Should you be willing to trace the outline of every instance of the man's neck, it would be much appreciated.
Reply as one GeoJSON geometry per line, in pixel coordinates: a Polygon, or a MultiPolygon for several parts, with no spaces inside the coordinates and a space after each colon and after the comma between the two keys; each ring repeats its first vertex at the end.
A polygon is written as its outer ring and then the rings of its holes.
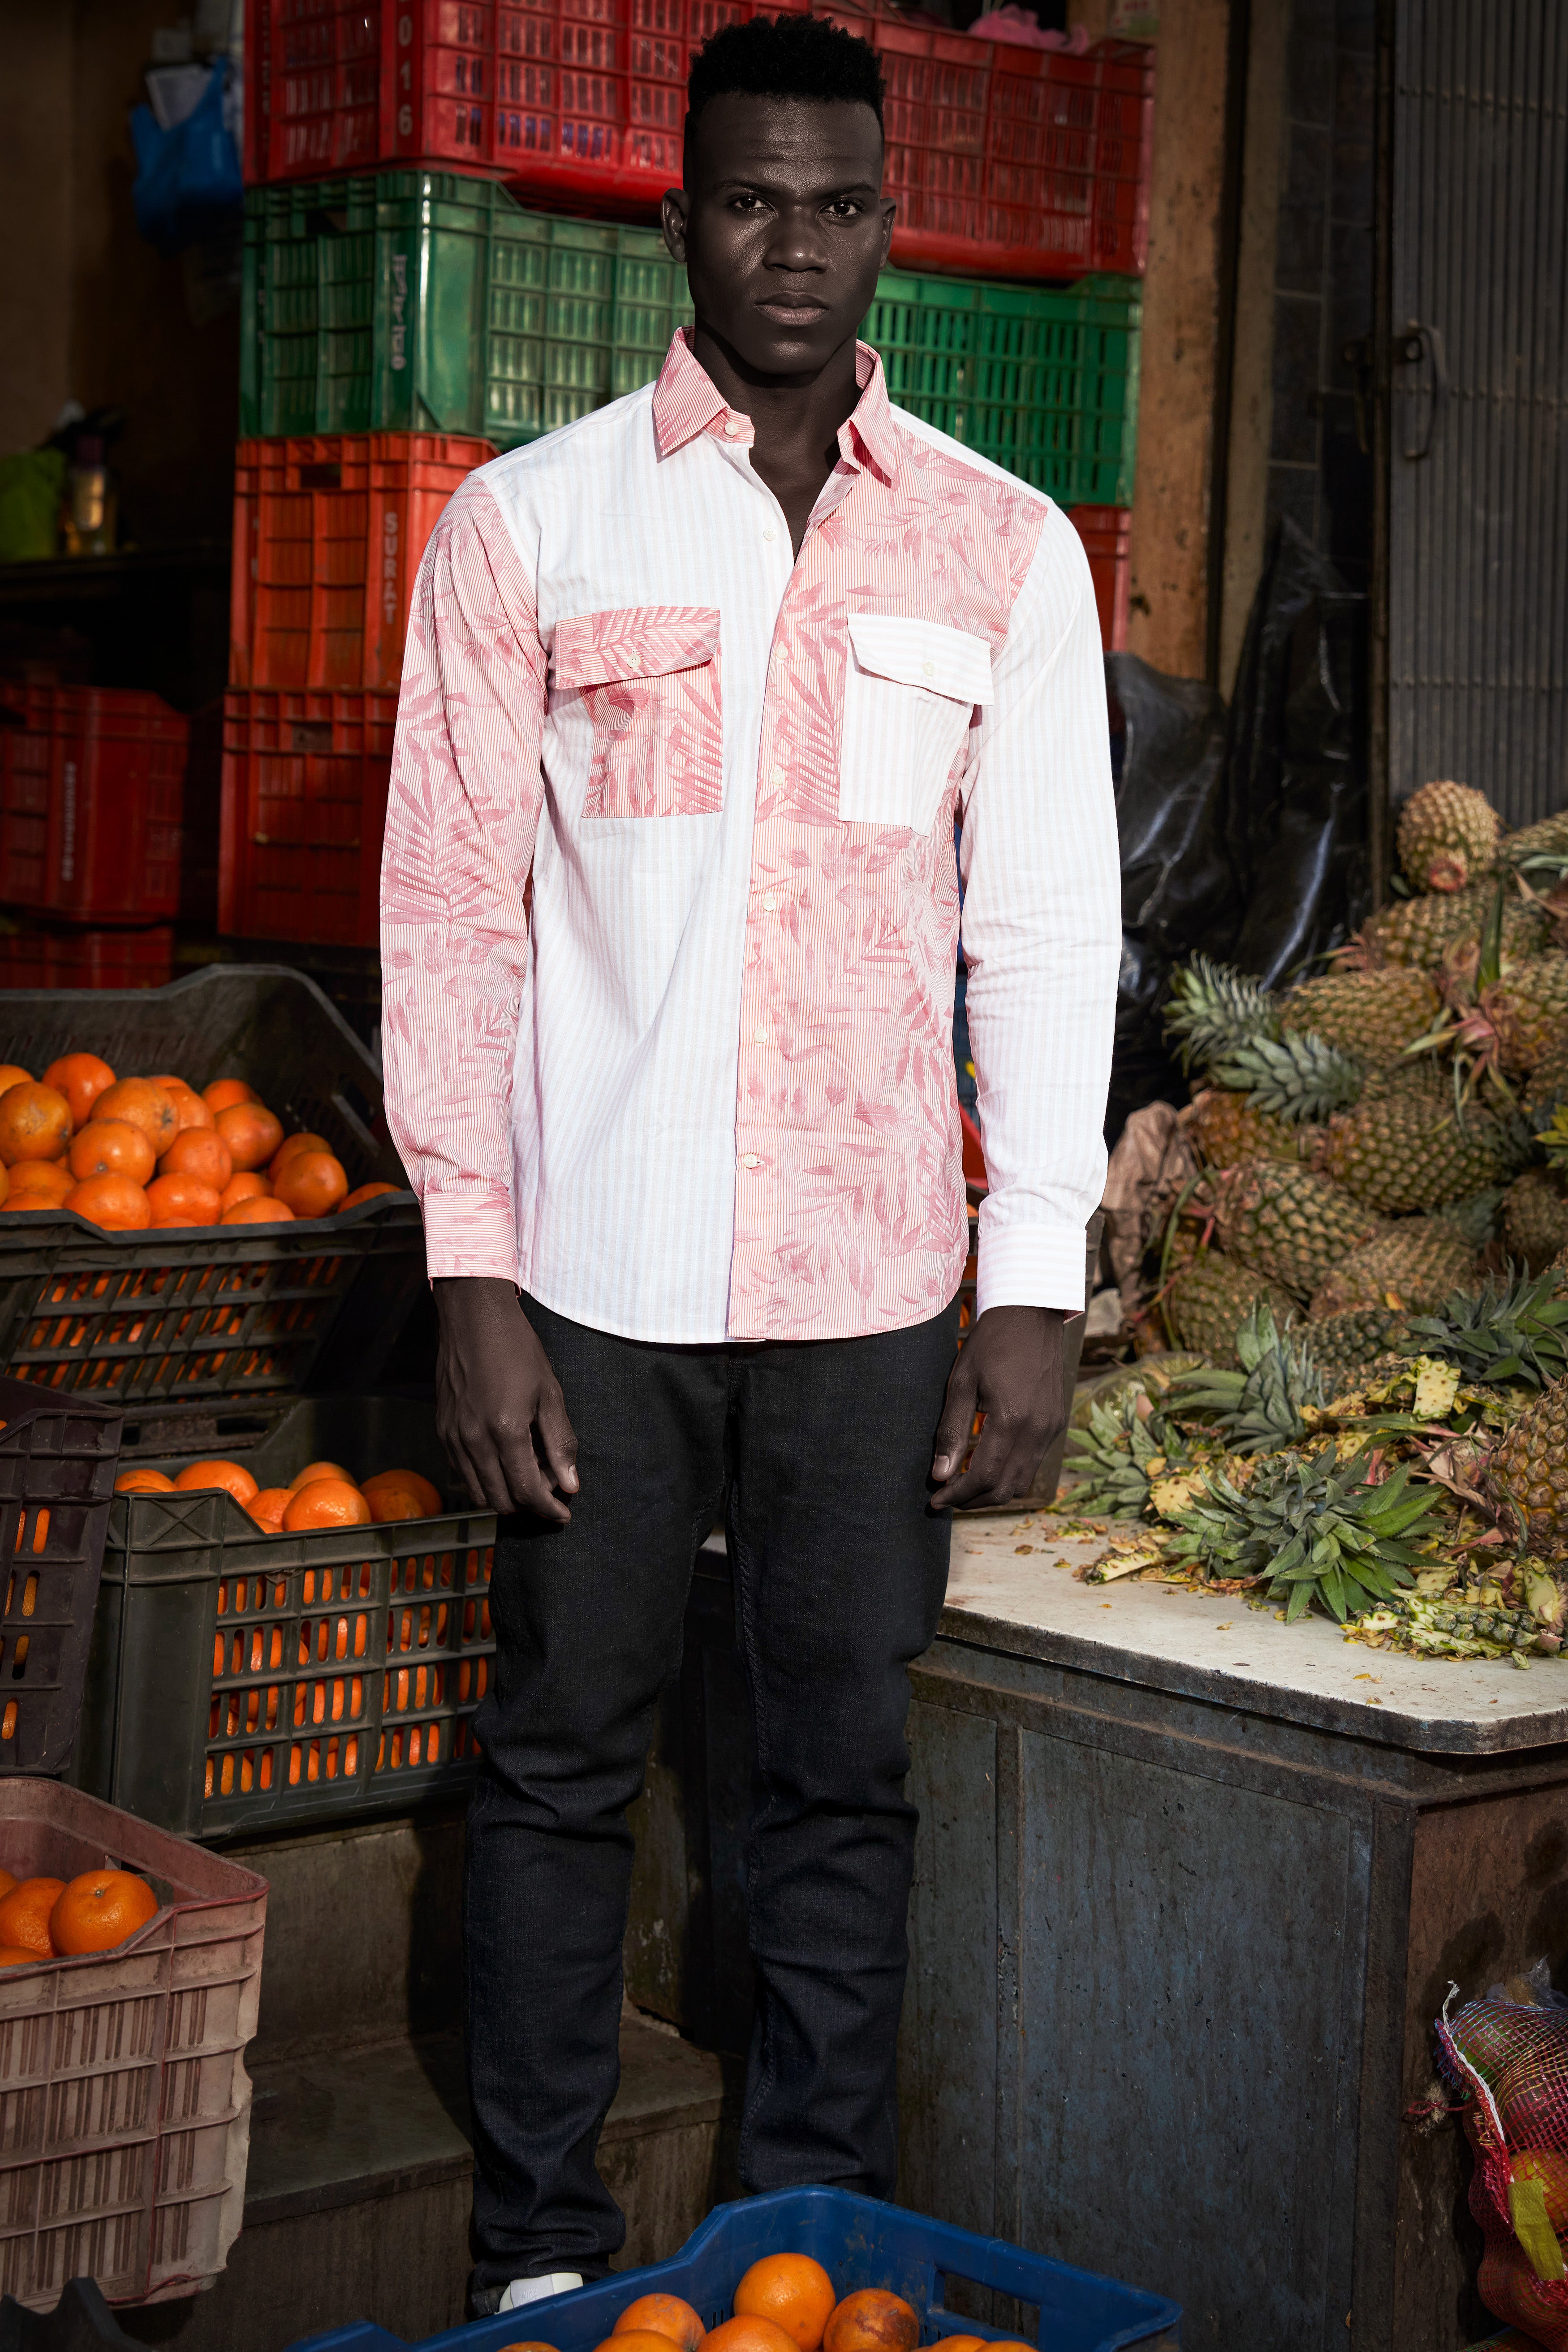
{"type": "Polygon", "coordinates": [[[763,376],[747,369],[728,342],[699,321],[691,333],[691,352],[731,407],[751,417],[755,434],[751,457],[753,469],[777,498],[789,524],[797,555],[810,512],[838,457],[838,431],[856,408],[860,396],[854,339],[850,339],[815,376],[807,379],[763,376]]]}

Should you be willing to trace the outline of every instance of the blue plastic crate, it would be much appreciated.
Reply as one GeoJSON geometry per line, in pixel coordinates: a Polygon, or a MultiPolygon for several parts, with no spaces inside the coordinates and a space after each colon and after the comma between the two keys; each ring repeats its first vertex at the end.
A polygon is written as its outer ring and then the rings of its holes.
{"type": "MultiPolygon", "coordinates": [[[[921,2316],[923,2345],[960,2332],[998,2341],[1007,2334],[945,2309],[946,2279],[954,2277],[1001,2292],[1039,2310],[1035,2339],[1043,2352],[1117,2352],[1115,2347],[1179,2344],[1180,2309],[1173,2301],[875,2200],[824,2187],[778,2191],[716,2208],[677,2255],[661,2263],[621,2273],[590,2286],[428,2338],[416,2352],[496,2352],[521,2340],[545,2341],[561,2352],[594,2352],[632,2298],[655,2290],[678,2294],[695,2306],[710,2328],[730,2315],[734,2287],[752,2263],[766,2254],[793,2250],[811,2254],[829,2272],[840,2294],[866,2287],[889,2288],[904,2297],[921,2316]]],[[[375,2325],[360,2324],[308,2339],[296,2352],[407,2352],[401,2341],[375,2325]]]]}

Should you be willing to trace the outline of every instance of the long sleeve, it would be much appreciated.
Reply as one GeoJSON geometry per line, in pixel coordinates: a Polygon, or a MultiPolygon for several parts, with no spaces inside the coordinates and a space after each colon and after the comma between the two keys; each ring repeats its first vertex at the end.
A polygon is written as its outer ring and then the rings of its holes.
{"type": "Polygon", "coordinates": [[[1085,1227],[1100,1199],[1107,1164],[1103,1136],[1121,943],[1120,873],[1100,638],[1088,561],[1070,522],[1052,507],[994,670],[994,691],[965,788],[961,850],[965,892],[962,935],[968,974],[966,1005],[990,1193],[980,1211],[977,1311],[1009,1303],[1082,1309],[1085,1227]]]}
{"type": "Polygon", "coordinates": [[[383,1045],[388,1125],[423,1208],[429,1276],[518,1276],[510,1096],[529,938],[525,897],[542,798],[541,743],[545,710],[546,661],[538,633],[534,590],[481,473],[460,487],[430,539],[416,583],[398,709],[382,866],[383,1045]]]}

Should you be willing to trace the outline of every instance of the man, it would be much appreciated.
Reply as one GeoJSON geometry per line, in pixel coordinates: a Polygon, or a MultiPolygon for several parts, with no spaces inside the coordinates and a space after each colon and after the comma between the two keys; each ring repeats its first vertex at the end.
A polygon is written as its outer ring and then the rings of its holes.
{"type": "Polygon", "coordinates": [[[615,2085],[630,1834],[657,1696],[677,1666],[693,1554],[723,1509],[757,1741],[748,1895],[759,1998],[739,2157],[751,2189],[820,2180],[889,2195],[897,2168],[893,2079],[915,1815],[904,1798],[907,1665],[931,1639],[945,1588],[952,1505],[1005,1502],[1024,1490],[1062,1418],[1061,1321],[1082,1306],[1084,1225],[1097,1202],[1119,929],[1118,876],[1098,627],[1088,567],[1071,526],[1043,497],[890,405],[878,359],[855,339],[889,251],[895,205],[881,198],[881,83],[871,49],[824,23],[782,16],[721,32],[692,67],[683,188],[664,198],[666,241],[688,269],[697,324],[674,341],[658,383],[479,471],[454,496],[424,560],[405,666],[384,851],[384,973],[388,1116],[423,1207],[440,1327],[438,1424],[458,1474],[504,1520],[495,1556],[496,1676],[477,1721],[486,1765],[470,1812],[466,1906],[477,2311],[510,2308],[605,2271],[625,2231],[593,2160],[615,2085]],[[991,1190],[981,1213],[978,1322],[955,1364],[956,1293],[968,1245],[950,1035],[959,901],[952,835],[962,809],[969,1016],[991,1190]]]}

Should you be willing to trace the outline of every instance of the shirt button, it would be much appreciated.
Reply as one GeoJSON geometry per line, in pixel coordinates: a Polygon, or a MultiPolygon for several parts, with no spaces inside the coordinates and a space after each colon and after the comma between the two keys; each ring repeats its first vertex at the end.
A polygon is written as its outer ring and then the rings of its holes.
{"type": "Polygon", "coordinates": [[[927,660],[922,665],[922,674],[928,677],[935,676],[935,666],[933,662],[927,660]]]}
{"type": "Polygon", "coordinates": [[[735,419],[731,418],[726,421],[724,430],[726,436],[733,438],[740,436],[742,429],[741,425],[735,419]]]}
{"type": "Polygon", "coordinates": [[[771,772],[771,780],[773,784],[781,786],[784,784],[787,780],[786,772],[783,766],[774,764],[771,772]]]}
{"type": "Polygon", "coordinates": [[[757,1168],[761,1164],[758,1155],[747,1154],[742,1156],[742,1165],[749,1170],[757,1168]]]}
{"type": "Polygon", "coordinates": [[[759,1045],[765,1045],[768,1042],[768,1033],[765,1028],[759,1027],[753,1033],[753,1043],[759,1045]]]}
{"type": "Polygon", "coordinates": [[[763,535],[764,541],[771,542],[776,540],[777,535],[776,527],[770,524],[763,529],[763,535]]]}
{"type": "Polygon", "coordinates": [[[765,911],[775,911],[779,901],[773,893],[767,893],[763,899],[763,907],[765,911]]]}

